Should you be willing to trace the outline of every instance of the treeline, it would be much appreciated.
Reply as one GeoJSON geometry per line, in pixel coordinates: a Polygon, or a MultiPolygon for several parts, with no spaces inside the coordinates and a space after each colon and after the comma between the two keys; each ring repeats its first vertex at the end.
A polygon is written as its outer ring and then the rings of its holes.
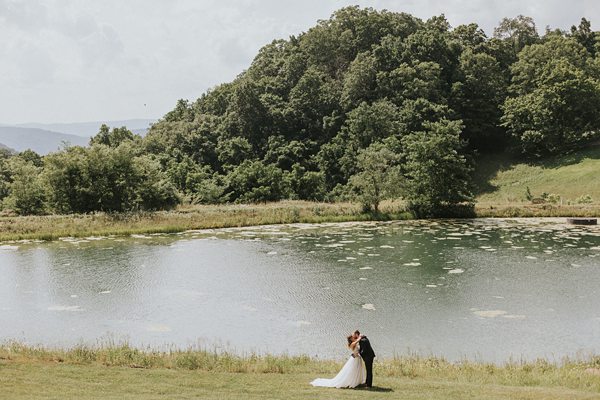
{"type": "Polygon", "coordinates": [[[334,200],[356,198],[375,212],[381,199],[401,197],[418,217],[468,212],[473,204],[471,177],[476,156],[492,152],[508,151],[528,157],[540,157],[573,150],[598,139],[600,130],[600,36],[585,18],[568,32],[548,29],[540,36],[531,17],[503,18],[490,39],[475,23],[452,28],[442,15],[424,21],[407,14],[348,6],[304,33],[263,46],[249,68],[232,82],[219,85],[192,102],[182,100],[141,138],[122,128],[110,129],[104,125],[87,148],[71,147],[42,158],[29,151],[0,160],[2,206],[21,214],[165,209],[180,203],[264,202],[283,199],[334,200]]]}

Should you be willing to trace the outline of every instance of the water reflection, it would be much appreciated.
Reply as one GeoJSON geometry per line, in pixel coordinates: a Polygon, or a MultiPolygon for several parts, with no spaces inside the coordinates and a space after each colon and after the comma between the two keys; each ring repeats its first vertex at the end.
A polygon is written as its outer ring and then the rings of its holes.
{"type": "Polygon", "coordinates": [[[537,221],[478,220],[453,222],[417,221],[407,222],[285,226],[191,232],[185,234],[56,241],[52,243],[15,244],[19,247],[0,247],[0,319],[0,337],[54,345],[70,345],[81,341],[92,342],[105,334],[128,338],[133,344],[186,346],[200,341],[210,344],[219,342],[240,351],[304,353],[326,357],[344,356],[343,335],[357,327],[368,333],[381,356],[414,351],[457,359],[465,356],[500,362],[512,356],[529,358],[599,351],[600,316],[598,300],[600,240],[598,228],[567,227],[551,220],[537,221]]]}

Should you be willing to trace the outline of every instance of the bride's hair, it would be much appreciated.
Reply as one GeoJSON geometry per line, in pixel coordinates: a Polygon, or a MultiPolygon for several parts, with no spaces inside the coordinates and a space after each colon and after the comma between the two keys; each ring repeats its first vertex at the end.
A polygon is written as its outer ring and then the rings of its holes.
{"type": "Polygon", "coordinates": [[[351,335],[347,336],[348,346],[353,342],[353,337],[354,336],[351,335]]]}

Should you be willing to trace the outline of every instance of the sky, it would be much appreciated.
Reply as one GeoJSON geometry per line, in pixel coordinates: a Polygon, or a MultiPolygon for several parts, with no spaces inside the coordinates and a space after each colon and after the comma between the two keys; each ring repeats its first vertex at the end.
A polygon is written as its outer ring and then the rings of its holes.
{"type": "Polygon", "coordinates": [[[230,81],[248,66],[259,49],[274,39],[284,38],[306,31],[320,19],[327,19],[335,9],[354,4],[410,13],[423,19],[444,13],[452,26],[476,22],[490,35],[502,17],[513,17],[521,14],[533,17],[541,33],[547,27],[567,29],[584,17],[592,21],[592,29],[600,29],[600,0],[379,0],[363,1],[319,0],[0,0],[0,123],[11,124],[37,122],[51,123],[144,118],[159,118],[174,107],[177,98],[196,99],[206,90],[220,83],[230,81]]]}

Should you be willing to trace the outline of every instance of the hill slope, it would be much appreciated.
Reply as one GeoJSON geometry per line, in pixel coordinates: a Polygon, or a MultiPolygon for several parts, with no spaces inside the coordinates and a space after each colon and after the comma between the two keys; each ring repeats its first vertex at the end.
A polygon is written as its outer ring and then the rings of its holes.
{"type": "Polygon", "coordinates": [[[478,188],[477,202],[488,204],[501,204],[525,202],[530,203],[526,198],[527,186],[535,197],[540,196],[543,192],[560,195],[564,204],[573,203],[579,196],[590,195],[595,203],[600,203],[600,180],[597,175],[600,170],[600,146],[595,146],[572,154],[533,162],[527,162],[513,159],[506,155],[487,156],[478,161],[475,177],[478,188]]]}
{"type": "Polygon", "coordinates": [[[11,152],[14,152],[14,149],[12,149],[9,147],[1,143],[0,144],[0,150],[7,150],[11,152]]]}
{"type": "Polygon", "coordinates": [[[56,151],[62,146],[63,142],[67,142],[72,145],[87,146],[89,138],[61,133],[35,128],[24,128],[4,126],[0,126],[0,142],[9,147],[17,151],[23,151],[27,149],[31,149],[42,155],[56,151]]]}

